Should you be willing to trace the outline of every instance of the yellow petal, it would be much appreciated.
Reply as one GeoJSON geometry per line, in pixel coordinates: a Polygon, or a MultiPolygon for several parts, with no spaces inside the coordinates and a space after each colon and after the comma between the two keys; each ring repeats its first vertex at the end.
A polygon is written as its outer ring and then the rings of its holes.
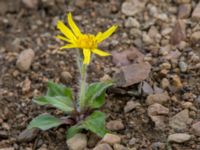
{"type": "Polygon", "coordinates": [[[78,27],[75,23],[72,18],[72,14],[70,12],[68,15],[68,22],[70,27],[76,36],[77,38],[81,33],[81,32],[78,27]]]}
{"type": "Polygon", "coordinates": [[[111,27],[103,33],[98,35],[97,33],[96,39],[98,43],[102,42],[104,40],[110,36],[111,36],[111,34],[117,29],[117,25],[116,27],[115,25],[111,27]]]}
{"type": "Polygon", "coordinates": [[[100,56],[107,56],[111,55],[111,54],[103,51],[99,49],[92,49],[92,52],[100,56]]]}
{"type": "Polygon", "coordinates": [[[73,44],[68,44],[59,48],[62,50],[64,49],[77,48],[77,46],[73,44]]]}
{"type": "Polygon", "coordinates": [[[91,51],[88,49],[83,49],[84,60],[83,63],[85,64],[89,64],[90,63],[91,51]]]}
{"type": "Polygon", "coordinates": [[[65,26],[63,22],[59,20],[57,23],[57,28],[69,39],[73,41],[77,38],[75,36],[70,29],[66,26],[65,26]]]}
{"type": "Polygon", "coordinates": [[[71,40],[67,38],[60,35],[57,35],[56,38],[57,38],[64,41],[71,42],[71,40]]]}

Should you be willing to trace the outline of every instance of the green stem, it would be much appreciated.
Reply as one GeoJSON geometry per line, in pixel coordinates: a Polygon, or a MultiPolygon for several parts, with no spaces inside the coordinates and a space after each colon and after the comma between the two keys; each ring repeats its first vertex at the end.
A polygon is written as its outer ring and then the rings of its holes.
{"type": "Polygon", "coordinates": [[[87,65],[86,64],[82,64],[81,69],[81,80],[80,87],[81,85],[80,90],[80,96],[79,101],[80,99],[79,103],[80,101],[80,111],[83,111],[84,110],[85,102],[85,96],[86,82],[87,67],[87,65]]]}

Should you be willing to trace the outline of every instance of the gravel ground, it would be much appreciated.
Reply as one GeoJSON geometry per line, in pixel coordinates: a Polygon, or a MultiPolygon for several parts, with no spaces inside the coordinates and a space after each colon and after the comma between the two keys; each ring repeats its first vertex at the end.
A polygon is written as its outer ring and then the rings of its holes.
{"type": "Polygon", "coordinates": [[[0,150],[64,150],[68,149],[77,150],[86,149],[107,150],[200,150],[200,41],[200,2],[196,0],[78,0],[71,1],[58,0],[0,0],[0,124],[0,150]],[[45,132],[35,129],[30,131],[26,130],[27,124],[36,116],[44,112],[48,112],[61,117],[63,113],[49,106],[41,107],[32,102],[32,98],[45,93],[48,80],[72,86],[75,92],[78,88],[78,74],[75,61],[76,56],[73,50],[57,51],[63,43],[55,38],[57,34],[56,25],[57,19],[66,20],[67,12],[72,12],[74,19],[83,32],[94,33],[103,31],[114,24],[119,26],[115,34],[110,38],[101,44],[101,48],[111,52],[113,57],[102,58],[96,57],[90,65],[88,80],[90,82],[114,78],[118,78],[118,85],[109,89],[107,93],[106,103],[101,110],[107,114],[106,127],[113,133],[107,135],[102,139],[86,131],[67,142],[65,136],[66,127],[62,126],[45,132]]]}

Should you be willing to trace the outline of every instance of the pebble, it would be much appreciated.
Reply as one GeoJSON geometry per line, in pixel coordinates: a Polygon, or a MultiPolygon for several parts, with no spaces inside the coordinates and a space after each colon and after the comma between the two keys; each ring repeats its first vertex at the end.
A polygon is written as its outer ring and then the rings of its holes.
{"type": "Polygon", "coordinates": [[[15,150],[14,147],[9,147],[7,148],[0,148],[0,150],[15,150]]]}
{"type": "Polygon", "coordinates": [[[35,128],[31,129],[26,129],[22,132],[20,134],[17,138],[17,141],[20,142],[29,142],[35,139],[39,132],[39,130],[35,128]]]}
{"type": "Polygon", "coordinates": [[[128,19],[126,19],[125,23],[125,27],[132,27],[139,28],[140,27],[140,23],[137,21],[138,20],[132,17],[128,17],[128,19]]]}
{"type": "Polygon", "coordinates": [[[135,102],[131,100],[130,101],[129,100],[124,108],[124,112],[127,113],[138,107],[142,106],[141,105],[139,102],[135,102]]]}
{"type": "Polygon", "coordinates": [[[114,144],[113,148],[115,149],[113,150],[130,150],[124,146],[120,144],[114,144]]]}
{"type": "Polygon", "coordinates": [[[88,143],[89,144],[87,144],[89,148],[91,148],[95,147],[99,140],[100,140],[100,136],[99,138],[96,134],[92,134],[89,136],[88,143]]]}
{"type": "Polygon", "coordinates": [[[168,136],[168,141],[170,142],[183,143],[189,141],[191,139],[191,135],[190,135],[186,133],[174,133],[176,134],[172,134],[168,136]]]}
{"type": "Polygon", "coordinates": [[[16,64],[17,68],[22,71],[26,71],[29,70],[30,67],[32,62],[33,62],[33,61],[35,54],[33,50],[32,49],[28,49],[23,51],[19,54],[16,64]]]}
{"type": "Polygon", "coordinates": [[[30,82],[29,78],[26,78],[23,82],[22,88],[22,92],[25,93],[29,92],[31,88],[31,80],[30,82]]]}
{"type": "Polygon", "coordinates": [[[132,137],[129,141],[129,145],[133,146],[134,145],[136,144],[137,140],[137,139],[133,137],[133,139],[132,137]]]}
{"type": "Polygon", "coordinates": [[[161,82],[161,87],[164,89],[169,88],[170,84],[169,80],[167,78],[163,78],[161,82]]]}
{"type": "Polygon", "coordinates": [[[106,143],[103,143],[98,145],[92,150],[113,150],[111,146],[110,145],[106,143]]]}
{"type": "Polygon", "coordinates": [[[172,78],[173,84],[175,87],[179,89],[183,87],[180,77],[177,75],[172,75],[171,78],[172,78]]]}
{"type": "Polygon", "coordinates": [[[7,139],[8,137],[9,136],[7,131],[1,130],[0,131],[0,139],[7,139]]]}
{"type": "Polygon", "coordinates": [[[169,111],[169,109],[165,107],[160,104],[156,103],[153,104],[149,106],[147,112],[148,110],[148,115],[155,124],[155,127],[160,130],[163,130],[166,126],[164,122],[166,118],[164,115],[168,115],[169,111]]]}
{"type": "Polygon", "coordinates": [[[121,9],[122,13],[123,13],[128,16],[133,16],[140,12],[144,9],[146,2],[145,0],[141,1],[142,0],[132,0],[128,1],[125,1],[122,5],[121,9]]]}
{"type": "Polygon", "coordinates": [[[165,143],[158,142],[154,142],[154,144],[153,142],[151,146],[152,150],[164,150],[165,148],[165,143]]]}
{"type": "Polygon", "coordinates": [[[181,61],[180,63],[179,61],[179,67],[181,71],[182,72],[186,72],[188,67],[188,66],[185,62],[181,61]]]}
{"type": "Polygon", "coordinates": [[[193,119],[189,118],[189,113],[188,109],[185,109],[178,113],[174,116],[171,118],[170,117],[169,123],[170,127],[172,127],[174,129],[182,130],[186,129],[188,124],[191,124],[192,120],[193,119]]]}
{"type": "Polygon", "coordinates": [[[190,15],[192,9],[191,4],[183,4],[179,6],[178,13],[178,18],[183,19],[184,18],[188,18],[190,15]]]}
{"type": "Polygon", "coordinates": [[[192,18],[196,20],[200,20],[200,1],[196,6],[193,12],[192,13],[192,18]]]}
{"type": "Polygon", "coordinates": [[[192,125],[192,130],[195,135],[200,136],[200,121],[197,122],[192,125]]]}
{"type": "Polygon", "coordinates": [[[114,120],[110,121],[106,124],[106,128],[112,131],[116,131],[123,130],[124,129],[124,125],[121,120],[114,120]]]}
{"type": "Polygon", "coordinates": [[[180,42],[185,40],[186,39],[185,28],[185,22],[182,20],[177,20],[175,24],[171,34],[170,43],[173,45],[178,45],[180,42]]]}
{"type": "Polygon", "coordinates": [[[111,145],[118,143],[122,142],[121,141],[121,137],[120,136],[108,133],[103,137],[103,140],[102,138],[101,143],[107,143],[111,145]]]}
{"type": "Polygon", "coordinates": [[[22,0],[22,1],[25,5],[26,7],[32,9],[37,8],[38,4],[39,1],[37,0],[22,0]]]}
{"type": "Polygon", "coordinates": [[[61,74],[61,79],[63,82],[68,84],[72,79],[72,75],[67,71],[63,71],[61,74]]]}
{"type": "Polygon", "coordinates": [[[146,104],[149,105],[156,103],[162,104],[167,102],[170,98],[168,94],[166,93],[160,93],[156,94],[153,94],[148,96],[146,100],[146,104]]]}
{"type": "Polygon", "coordinates": [[[81,133],[74,135],[73,137],[67,140],[67,144],[69,148],[69,150],[84,150],[87,146],[87,138],[85,134],[79,134],[81,133]]]}
{"type": "Polygon", "coordinates": [[[169,113],[169,109],[165,107],[158,103],[155,103],[149,106],[147,112],[148,110],[148,114],[151,118],[151,116],[162,115],[167,115],[169,113]]]}
{"type": "Polygon", "coordinates": [[[193,107],[193,103],[189,102],[184,102],[182,105],[184,109],[188,109],[193,107]]]}
{"type": "Polygon", "coordinates": [[[149,95],[154,93],[153,88],[149,85],[150,84],[144,81],[142,86],[142,90],[144,95],[149,95]]]}
{"type": "Polygon", "coordinates": [[[179,4],[188,3],[191,1],[189,0],[175,0],[175,2],[179,4]]]}
{"type": "Polygon", "coordinates": [[[193,33],[192,32],[191,38],[192,42],[198,42],[200,39],[200,31],[198,31],[193,33]]]}

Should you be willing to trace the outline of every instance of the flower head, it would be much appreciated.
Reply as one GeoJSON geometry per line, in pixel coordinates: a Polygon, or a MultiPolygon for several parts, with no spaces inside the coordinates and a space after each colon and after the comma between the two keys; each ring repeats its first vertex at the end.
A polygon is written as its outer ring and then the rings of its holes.
{"type": "Polygon", "coordinates": [[[96,36],[91,34],[83,34],[73,20],[72,17],[71,13],[70,12],[67,16],[68,18],[68,23],[70,27],[69,29],[62,21],[58,21],[57,23],[57,27],[64,35],[65,36],[58,35],[57,38],[58,38],[67,42],[68,42],[68,44],[64,46],[61,47],[61,49],[78,48],[82,49],[83,51],[84,59],[83,63],[85,64],[89,64],[90,63],[91,53],[94,53],[100,56],[109,56],[110,54],[110,53],[103,51],[99,49],[98,48],[99,43],[100,43],[110,36],[116,30],[117,26],[114,25],[104,32],[99,32],[96,36]]]}

